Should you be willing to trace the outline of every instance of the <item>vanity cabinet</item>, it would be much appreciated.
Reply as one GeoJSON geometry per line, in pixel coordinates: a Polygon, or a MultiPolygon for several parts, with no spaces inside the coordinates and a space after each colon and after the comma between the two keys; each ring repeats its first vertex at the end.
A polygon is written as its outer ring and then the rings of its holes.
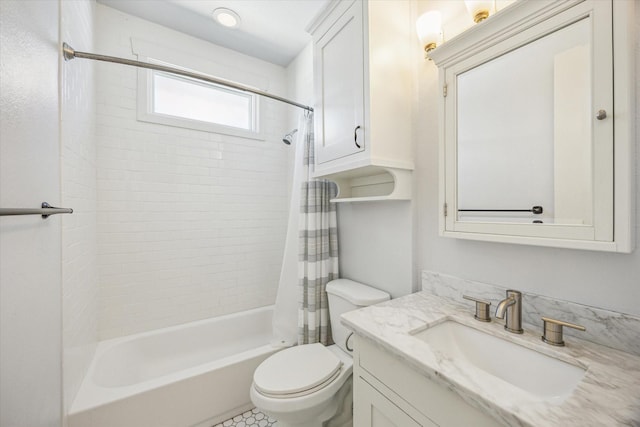
{"type": "Polygon", "coordinates": [[[360,376],[357,386],[358,399],[354,401],[354,413],[358,413],[356,425],[375,427],[412,427],[437,426],[420,414],[405,407],[404,410],[394,402],[402,404],[397,398],[392,401],[360,376]],[[408,411],[414,412],[414,416],[409,415],[408,411]]]}
{"type": "Polygon", "coordinates": [[[354,427],[382,426],[387,427],[396,426],[403,427],[408,426],[441,427],[456,426],[493,427],[504,425],[482,411],[472,406],[448,388],[434,382],[409,366],[407,362],[398,359],[368,339],[355,334],[353,379],[354,383],[354,427]]]}
{"type": "Polygon", "coordinates": [[[338,201],[351,200],[409,199],[411,195],[412,143],[412,108],[414,75],[412,64],[415,54],[411,49],[416,45],[412,29],[410,3],[384,0],[364,1],[345,0],[330,3],[308,28],[313,37],[314,47],[314,79],[316,102],[314,114],[315,164],[314,175],[337,181],[339,188],[338,201]]]}

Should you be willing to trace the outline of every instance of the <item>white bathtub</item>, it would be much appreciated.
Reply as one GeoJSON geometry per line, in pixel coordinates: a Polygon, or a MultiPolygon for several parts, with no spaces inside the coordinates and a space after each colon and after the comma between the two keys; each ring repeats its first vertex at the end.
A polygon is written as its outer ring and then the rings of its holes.
{"type": "Polygon", "coordinates": [[[247,311],[163,329],[100,342],[90,367],[68,415],[68,427],[207,427],[251,408],[249,392],[254,370],[265,359],[279,349],[270,346],[273,305],[247,311]]]}

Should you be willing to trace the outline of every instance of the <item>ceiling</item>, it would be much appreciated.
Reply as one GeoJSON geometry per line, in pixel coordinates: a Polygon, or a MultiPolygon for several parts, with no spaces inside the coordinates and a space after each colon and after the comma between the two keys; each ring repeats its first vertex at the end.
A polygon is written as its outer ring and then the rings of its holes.
{"type": "Polygon", "coordinates": [[[316,15],[330,0],[135,0],[98,0],[98,2],[121,11],[210,42],[282,66],[287,66],[312,38],[304,29],[316,15]],[[232,9],[241,17],[240,27],[236,29],[225,28],[212,19],[213,10],[220,7],[232,9]]]}

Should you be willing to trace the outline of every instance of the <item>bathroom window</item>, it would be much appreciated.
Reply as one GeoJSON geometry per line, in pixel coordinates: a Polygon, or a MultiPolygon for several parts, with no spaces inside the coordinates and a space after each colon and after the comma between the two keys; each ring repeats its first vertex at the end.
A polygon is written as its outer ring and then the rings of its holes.
{"type": "MultiPolygon", "coordinates": [[[[138,120],[166,125],[258,139],[262,139],[259,127],[259,96],[250,93],[219,85],[160,71],[145,70],[143,78],[145,80],[141,86],[147,91],[140,91],[138,98],[138,120]]],[[[149,61],[178,68],[174,65],[155,60],[146,59],[149,61]]]]}

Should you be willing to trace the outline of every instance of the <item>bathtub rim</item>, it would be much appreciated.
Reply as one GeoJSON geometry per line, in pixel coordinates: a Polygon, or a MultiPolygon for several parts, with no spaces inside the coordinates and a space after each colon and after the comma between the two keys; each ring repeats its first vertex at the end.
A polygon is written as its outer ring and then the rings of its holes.
{"type": "Polygon", "coordinates": [[[238,312],[194,321],[159,329],[113,338],[98,342],[92,360],[68,412],[67,416],[71,416],[132,397],[163,386],[185,380],[228,366],[232,362],[242,361],[272,353],[284,348],[271,344],[270,340],[263,344],[245,351],[195,366],[183,369],[130,385],[114,387],[105,387],[97,385],[93,380],[97,364],[101,356],[112,348],[123,343],[138,339],[157,335],[193,326],[198,326],[204,324],[264,311],[273,311],[275,305],[269,305],[238,312]]]}

